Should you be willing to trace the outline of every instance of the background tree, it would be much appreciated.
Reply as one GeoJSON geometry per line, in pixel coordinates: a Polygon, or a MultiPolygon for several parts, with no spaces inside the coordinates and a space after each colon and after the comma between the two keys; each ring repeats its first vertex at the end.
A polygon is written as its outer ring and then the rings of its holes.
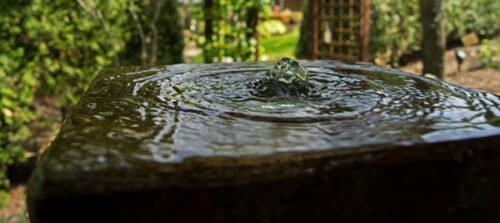
{"type": "Polygon", "coordinates": [[[446,38],[443,7],[442,4],[442,0],[420,0],[420,8],[423,40],[422,41],[423,74],[431,74],[440,79],[444,79],[444,56],[446,48],[446,38]]]}
{"type": "Polygon", "coordinates": [[[265,12],[267,8],[262,6],[270,4],[268,0],[205,0],[200,4],[196,5],[195,13],[198,21],[204,23],[200,27],[201,33],[197,37],[196,41],[199,47],[203,49],[204,62],[209,63],[227,61],[239,61],[258,60],[258,55],[259,49],[258,40],[257,25],[260,18],[265,12]]]}
{"type": "Polygon", "coordinates": [[[182,53],[184,46],[182,31],[182,25],[178,11],[178,0],[150,0],[144,1],[128,0],[128,15],[123,15],[131,20],[129,29],[132,31],[132,37],[127,43],[124,50],[120,54],[120,61],[126,65],[148,65],[167,64],[182,63],[182,53]]]}

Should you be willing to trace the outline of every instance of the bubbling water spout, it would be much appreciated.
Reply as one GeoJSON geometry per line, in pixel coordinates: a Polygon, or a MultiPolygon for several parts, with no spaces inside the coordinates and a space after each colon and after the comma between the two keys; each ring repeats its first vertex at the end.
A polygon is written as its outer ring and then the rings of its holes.
{"type": "Polygon", "coordinates": [[[286,57],[281,59],[275,64],[273,68],[266,72],[266,76],[264,78],[252,81],[248,86],[255,90],[252,93],[253,95],[264,97],[289,96],[304,96],[308,95],[312,86],[309,82],[309,72],[302,64],[292,59],[286,57]]]}

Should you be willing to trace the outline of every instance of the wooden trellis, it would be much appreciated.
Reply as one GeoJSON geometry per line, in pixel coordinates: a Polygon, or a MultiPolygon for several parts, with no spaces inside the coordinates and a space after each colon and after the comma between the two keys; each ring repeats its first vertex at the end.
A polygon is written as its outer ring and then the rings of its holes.
{"type": "Polygon", "coordinates": [[[309,33],[308,40],[310,55],[310,59],[334,59],[350,61],[369,61],[369,44],[371,4],[371,0],[310,0],[308,7],[309,18],[308,23],[309,33]]]}

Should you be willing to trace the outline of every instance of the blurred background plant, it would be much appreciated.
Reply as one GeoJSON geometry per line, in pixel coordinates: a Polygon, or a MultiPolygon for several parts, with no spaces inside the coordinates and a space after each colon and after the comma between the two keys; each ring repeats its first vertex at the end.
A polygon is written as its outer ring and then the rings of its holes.
{"type": "Polygon", "coordinates": [[[494,68],[500,69],[500,41],[499,39],[495,39],[493,40],[484,40],[480,47],[480,54],[479,56],[482,61],[486,66],[494,68]]]}
{"type": "Polygon", "coordinates": [[[372,22],[370,40],[370,50],[376,64],[385,65],[397,66],[399,62],[399,58],[404,54],[413,51],[419,50],[421,37],[421,26],[419,22],[419,7],[418,0],[373,0],[372,9],[372,22]]]}
{"type": "Polygon", "coordinates": [[[127,19],[127,25],[122,28],[122,41],[125,41],[124,47],[120,51],[118,60],[120,65],[144,65],[171,64],[183,62],[182,53],[184,47],[182,27],[178,10],[178,2],[175,0],[119,0],[124,2],[128,5],[125,14],[120,15],[120,19],[127,19]]]}
{"type": "Polygon", "coordinates": [[[446,18],[447,30],[449,38],[454,38],[456,39],[468,33],[475,32],[480,36],[485,37],[491,36],[499,32],[500,26],[499,22],[500,20],[500,2],[493,0],[476,0],[472,1],[454,0],[446,0],[444,6],[446,14],[446,18]]]}
{"type": "Polygon", "coordinates": [[[265,38],[278,35],[282,35],[286,33],[287,32],[287,28],[285,24],[280,20],[272,19],[268,20],[266,20],[259,24],[258,30],[261,37],[265,38]]]}
{"type": "Polygon", "coordinates": [[[32,104],[36,97],[43,94],[60,95],[57,99],[58,105],[64,108],[77,101],[79,95],[86,87],[95,72],[103,66],[110,65],[117,54],[125,44],[124,33],[122,29],[126,24],[126,20],[120,16],[126,9],[124,2],[114,1],[102,1],[99,5],[83,1],[64,1],[60,0],[48,1],[37,0],[27,1],[5,0],[0,8],[0,71],[0,149],[0,186],[8,186],[5,176],[5,166],[23,158],[21,142],[31,135],[27,123],[35,119],[36,115],[32,104]]]}
{"type": "Polygon", "coordinates": [[[214,62],[226,62],[256,60],[259,56],[258,33],[257,25],[259,24],[259,20],[268,17],[270,12],[269,5],[269,0],[207,0],[192,4],[193,7],[188,9],[193,17],[193,22],[194,26],[191,26],[191,31],[196,35],[190,35],[199,48],[203,49],[203,61],[207,63],[214,62]]]}
{"type": "Polygon", "coordinates": [[[69,107],[77,101],[79,96],[86,88],[90,81],[99,70],[106,66],[126,64],[148,65],[174,63],[182,62],[182,53],[183,45],[182,32],[178,23],[177,0],[161,1],[118,0],[112,1],[78,0],[74,1],[60,0],[47,1],[39,0],[20,1],[16,0],[4,0],[0,5],[0,77],[0,206],[7,201],[3,190],[9,186],[5,174],[7,165],[25,159],[23,143],[31,135],[33,126],[29,125],[39,116],[34,107],[34,101],[46,96],[53,98],[57,107],[65,113],[69,107]],[[168,28],[157,29],[166,24],[168,28]]]}

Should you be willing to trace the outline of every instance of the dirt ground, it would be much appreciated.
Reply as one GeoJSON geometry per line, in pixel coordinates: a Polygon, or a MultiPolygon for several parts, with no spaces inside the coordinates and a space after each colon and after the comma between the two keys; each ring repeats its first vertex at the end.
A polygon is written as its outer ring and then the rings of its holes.
{"type": "Polygon", "coordinates": [[[24,213],[26,209],[25,194],[25,186],[21,185],[10,189],[10,201],[6,207],[4,209],[0,209],[0,222],[19,222],[15,219],[20,216],[19,215],[24,213]]]}
{"type": "MultiPolygon", "coordinates": [[[[455,58],[454,50],[447,51],[445,57],[445,81],[449,82],[456,85],[468,88],[480,90],[486,92],[494,93],[498,95],[500,94],[500,69],[496,69],[484,67],[482,63],[479,61],[478,54],[478,47],[472,47],[465,49],[468,55],[467,59],[462,63],[460,72],[458,69],[458,64],[455,58]]],[[[399,69],[412,73],[419,74],[422,72],[422,61],[418,61],[405,65],[399,69]]]]}
{"type": "MultiPolygon", "coordinates": [[[[30,125],[30,129],[32,136],[22,144],[27,151],[27,158],[38,157],[49,146],[51,141],[53,140],[62,120],[62,113],[56,106],[56,97],[39,96],[33,106],[36,112],[40,117],[30,125]]],[[[4,208],[0,210],[0,223],[15,223],[24,222],[26,212],[25,191],[26,187],[22,184],[12,187],[9,191],[10,196],[8,205],[4,208]],[[19,219],[21,217],[24,219],[19,219]]]]}

